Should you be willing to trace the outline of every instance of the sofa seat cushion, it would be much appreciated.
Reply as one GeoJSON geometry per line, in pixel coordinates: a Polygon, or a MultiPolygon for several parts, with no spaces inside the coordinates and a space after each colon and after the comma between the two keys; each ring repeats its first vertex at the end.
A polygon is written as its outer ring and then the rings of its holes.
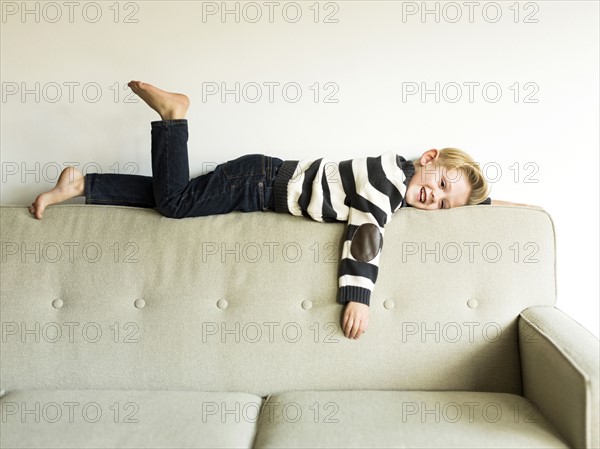
{"type": "Polygon", "coordinates": [[[244,393],[220,392],[124,390],[9,390],[0,399],[2,413],[0,447],[54,448],[185,448],[224,447],[251,448],[263,398],[244,393]]]}
{"type": "Polygon", "coordinates": [[[254,448],[264,448],[375,447],[379,448],[430,447],[470,447],[474,448],[491,447],[511,448],[516,447],[539,448],[568,447],[556,431],[535,407],[533,403],[521,396],[512,394],[459,391],[294,391],[271,395],[265,400],[259,421],[254,448]]]}

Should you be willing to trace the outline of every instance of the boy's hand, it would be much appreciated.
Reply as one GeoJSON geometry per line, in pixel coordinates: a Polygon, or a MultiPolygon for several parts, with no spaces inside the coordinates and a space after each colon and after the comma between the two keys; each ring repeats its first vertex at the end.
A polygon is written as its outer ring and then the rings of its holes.
{"type": "Polygon", "coordinates": [[[501,205],[520,206],[540,208],[542,208],[539,206],[521,203],[508,202],[508,201],[495,200],[491,199],[491,205],[501,205]]]}
{"type": "Polygon", "coordinates": [[[342,324],[342,329],[346,337],[356,339],[358,339],[367,328],[369,320],[369,305],[351,301],[346,304],[342,324]]]}

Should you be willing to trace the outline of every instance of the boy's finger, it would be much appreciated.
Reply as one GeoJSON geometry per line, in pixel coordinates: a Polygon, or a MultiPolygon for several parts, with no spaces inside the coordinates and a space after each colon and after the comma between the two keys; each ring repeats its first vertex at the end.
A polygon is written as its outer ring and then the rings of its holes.
{"type": "Polygon", "coordinates": [[[360,329],[360,320],[356,320],[353,327],[351,337],[353,338],[357,338],[357,335],[359,335],[360,329]]]}
{"type": "Polygon", "coordinates": [[[347,334],[347,326],[349,318],[347,311],[344,314],[342,322],[342,328],[345,335],[347,334]]]}
{"type": "Polygon", "coordinates": [[[367,321],[363,320],[358,322],[359,325],[356,334],[357,335],[356,337],[357,339],[365,332],[367,324],[367,321]],[[364,327],[363,325],[361,330],[361,324],[364,323],[364,327]]]}
{"type": "Polygon", "coordinates": [[[344,333],[346,337],[349,337],[350,335],[351,330],[353,322],[350,318],[344,327],[344,333]]]}
{"type": "Polygon", "coordinates": [[[360,326],[362,327],[359,327],[357,338],[359,338],[364,332],[364,326],[360,326]]]}

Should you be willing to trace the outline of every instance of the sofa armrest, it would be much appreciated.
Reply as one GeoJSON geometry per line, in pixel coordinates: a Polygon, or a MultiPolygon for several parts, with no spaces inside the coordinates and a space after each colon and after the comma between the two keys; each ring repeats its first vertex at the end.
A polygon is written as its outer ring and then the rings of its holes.
{"type": "Polygon", "coordinates": [[[539,410],[555,427],[572,447],[591,448],[599,446],[599,353],[600,347],[599,340],[565,313],[554,307],[537,306],[528,308],[521,312],[518,326],[523,388],[523,395],[536,404],[539,410]]]}

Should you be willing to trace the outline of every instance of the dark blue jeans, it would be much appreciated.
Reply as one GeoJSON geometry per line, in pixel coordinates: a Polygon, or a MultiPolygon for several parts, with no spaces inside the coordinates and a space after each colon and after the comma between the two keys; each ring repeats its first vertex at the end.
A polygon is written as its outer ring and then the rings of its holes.
{"type": "Polygon", "coordinates": [[[152,176],[89,173],[85,177],[85,192],[86,204],[120,205],[137,207],[154,208],[167,217],[176,218],[194,217],[227,213],[233,211],[249,212],[274,210],[273,183],[278,170],[283,161],[277,158],[260,154],[245,155],[218,165],[215,170],[190,180],[187,148],[188,132],[187,119],[151,122],[151,136],[152,176]]]}

